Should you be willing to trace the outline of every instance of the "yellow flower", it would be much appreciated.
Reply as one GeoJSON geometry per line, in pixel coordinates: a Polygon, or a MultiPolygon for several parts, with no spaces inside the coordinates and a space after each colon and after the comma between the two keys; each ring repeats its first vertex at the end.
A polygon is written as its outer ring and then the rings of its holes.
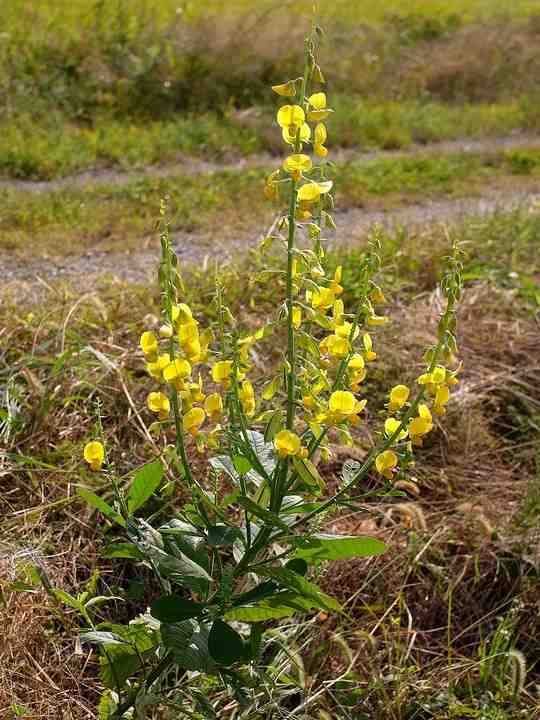
{"type": "Polygon", "coordinates": [[[292,431],[286,430],[282,430],[274,437],[274,445],[280,457],[294,456],[301,452],[301,441],[298,435],[292,431]]]}
{"type": "Polygon", "coordinates": [[[333,279],[331,283],[331,287],[336,295],[343,293],[343,288],[340,283],[342,279],[342,266],[338,266],[335,271],[333,279]]]}
{"type": "Polygon", "coordinates": [[[159,381],[162,380],[164,368],[170,363],[170,357],[169,353],[165,353],[158,356],[157,360],[154,362],[150,362],[146,364],[146,368],[149,374],[155,379],[159,381]]]}
{"type": "Polygon", "coordinates": [[[348,338],[332,334],[323,339],[319,345],[321,352],[326,353],[334,357],[343,358],[350,352],[350,344],[348,338]]]}
{"type": "Polygon", "coordinates": [[[146,331],[142,333],[140,340],[140,346],[143,352],[147,359],[152,360],[157,357],[158,347],[158,342],[156,337],[154,333],[150,331],[146,331]]]}
{"type": "Polygon", "coordinates": [[[440,385],[437,389],[435,396],[434,401],[433,409],[436,414],[440,415],[444,415],[446,411],[445,405],[447,404],[450,398],[450,393],[449,388],[445,385],[440,385]]]}
{"type": "MultiPolygon", "coordinates": [[[[287,144],[295,145],[297,136],[297,129],[294,125],[289,127],[283,127],[282,132],[282,136],[284,140],[287,144]]],[[[300,128],[299,138],[301,143],[305,143],[308,142],[311,136],[311,130],[308,124],[304,123],[300,128]]]]}
{"type": "Polygon", "coordinates": [[[312,167],[312,162],[310,156],[303,154],[291,154],[283,163],[283,168],[292,175],[295,180],[299,180],[303,172],[309,172],[312,167]]]}
{"type": "Polygon", "coordinates": [[[355,371],[360,370],[365,368],[365,362],[363,357],[359,354],[354,354],[350,359],[348,363],[348,367],[355,371]]]}
{"type": "Polygon", "coordinates": [[[285,97],[293,97],[296,93],[296,85],[295,81],[290,80],[285,83],[272,86],[272,90],[279,95],[285,97]]]}
{"type": "Polygon", "coordinates": [[[365,358],[368,362],[372,361],[376,359],[377,355],[373,350],[372,339],[368,332],[363,335],[363,342],[365,353],[365,358]]]}
{"type": "Polygon", "coordinates": [[[358,422],[358,414],[366,407],[367,400],[358,401],[355,397],[352,392],[346,391],[334,391],[331,395],[329,401],[329,409],[330,413],[327,419],[332,422],[340,422],[343,420],[347,420],[355,424],[358,422]]]}
{"type": "Polygon", "coordinates": [[[323,92],[319,92],[312,95],[307,99],[313,110],[308,111],[308,120],[316,121],[323,120],[330,115],[333,111],[326,107],[326,94],[323,92]]]}
{"type": "Polygon", "coordinates": [[[255,399],[254,392],[252,384],[249,380],[245,380],[242,384],[239,394],[240,400],[243,408],[246,415],[251,416],[255,413],[255,399]]]}
{"type": "Polygon", "coordinates": [[[431,431],[433,427],[431,412],[426,404],[420,404],[418,410],[419,416],[411,420],[408,429],[412,444],[416,446],[421,446],[423,443],[423,436],[431,431]]]}
{"type": "Polygon", "coordinates": [[[322,157],[326,157],[328,153],[328,149],[324,145],[327,139],[327,131],[325,125],[322,123],[318,123],[315,128],[314,133],[314,151],[317,156],[322,157]]]}
{"type": "Polygon", "coordinates": [[[204,423],[206,416],[205,412],[202,408],[196,407],[189,410],[183,417],[183,427],[184,431],[190,433],[194,437],[197,435],[201,426],[204,423]]]}
{"type": "Polygon", "coordinates": [[[294,307],[292,311],[292,322],[293,326],[297,329],[300,328],[302,320],[302,309],[298,307],[294,307]]]}
{"type": "Polygon", "coordinates": [[[322,194],[328,193],[331,189],[333,184],[332,181],[326,181],[324,182],[309,182],[303,185],[298,191],[298,201],[301,202],[313,203],[317,202],[322,194]]]}
{"type": "Polygon", "coordinates": [[[84,455],[84,459],[89,465],[91,470],[96,471],[100,470],[104,461],[104,448],[101,442],[97,441],[92,441],[85,444],[83,455],[84,455]]]}
{"type": "Polygon", "coordinates": [[[228,387],[230,383],[230,378],[232,371],[233,366],[233,362],[229,360],[221,361],[214,364],[212,368],[212,379],[217,383],[222,384],[226,387],[228,387]]]}
{"type": "Polygon", "coordinates": [[[381,326],[386,324],[390,321],[388,317],[380,316],[374,314],[367,318],[367,324],[370,326],[381,326]]]}
{"type": "MultiPolygon", "coordinates": [[[[386,436],[392,436],[398,429],[400,425],[400,421],[394,418],[388,418],[385,422],[384,428],[386,436]]],[[[408,433],[407,429],[401,430],[396,439],[399,441],[405,438],[408,433]]]]}
{"type": "Polygon", "coordinates": [[[335,294],[332,288],[319,287],[318,290],[312,291],[314,292],[309,291],[308,298],[311,302],[312,307],[315,309],[319,309],[326,310],[333,306],[335,299],[335,294]]]}
{"type": "Polygon", "coordinates": [[[186,303],[181,303],[172,307],[172,321],[175,323],[185,324],[190,322],[193,318],[191,309],[186,303]]]}
{"type": "Polygon", "coordinates": [[[372,301],[376,304],[383,304],[387,301],[382,291],[379,287],[375,285],[370,293],[370,297],[372,301]]]}
{"type": "Polygon", "coordinates": [[[378,472],[391,481],[393,473],[398,463],[397,455],[392,450],[386,450],[378,455],[375,462],[376,468],[378,472]]]}
{"type": "Polygon", "coordinates": [[[277,121],[280,127],[288,129],[292,128],[294,132],[305,123],[305,114],[303,108],[298,105],[284,105],[278,110],[277,117],[277,121]]]}
{"type": "Polygon", "coordinates": [[[163,392],[150,392],[147,398],[147,406],[152,412],[157,413],[160,419],[164,419],[167,418],[170,412],[170,402],[168,397],[163,392]]]}
{"type": "Polygon", "coordinates": [[[360,331],[358,327],[356,327],[351,323],[347,321],[339,325],[335,328],[335,333],[340,337],[346,338],[351,340],[355,340],[358,336],[360,331]],[[353,327],[355,332],[353,334],[353,327]]]}
{"type": "Polygon", "coordinates": [[[276,170],[270,174],[266,180],[265,184],[265,188],[264,192],[266,197],[270,200],[276,200],[279,198],[279,194],[278,187],[277,183],[279,179],[280,171],[276,170]]]}
{"type": "Polygon", "coordinates": [[[391,413],[403,407],[407,401],[410,394],[410,391],[408,387],[404,385],[398,385],[393,387],[390,393],[390,398],[389,409],[391,413]]]}
{"type": "Polygon", "coordinates": [[[163,377],[166,382],[173,384],[179,389],[183,389],[183,379],[187,378],[191,373],[191,365],[186,359],[176,359],[166,366],[163,371],[163,377]]]}
{"type": "Polygon", "coordinates": [[[206,399],[204,404],[204,408],[209,417],[212,421],[216,421],[219,418],[223,411],[223,403],[221,395],[218,393],[213,393],[208,395],[206,399]]]}

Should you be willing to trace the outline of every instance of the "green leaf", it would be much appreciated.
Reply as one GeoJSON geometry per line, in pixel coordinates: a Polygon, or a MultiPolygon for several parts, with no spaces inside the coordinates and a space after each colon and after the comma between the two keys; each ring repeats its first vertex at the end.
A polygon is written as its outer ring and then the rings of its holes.
{"type": "Polygon", "coordinates": [[[208,528],[208,544],[214,547],[227,546],[233,545],[236,540],[244,538],[241,532],[238,528],[225,525],[215,525],[208,528]]]}
{"type": "Polygon", "coordinates": [[[248,623],[256,623],[293,616],[296,611],[295,608],[284,606],[272,606],[262,602],[260,605],[234,608],[226,613],[225,618],[231,621],[236,621],[248,623]]]}
{"type": "Polygon", "coordinates": [[[293,457],[293,464],[294,468],[300,477],[308,487],[315,488],[319,491],[325,489],[325,483],[314,464],[308,458],[302,459],[303,458],[293,457]]]}
{"type": "Polygon", "coordinates": [[[264,440],[268,443],[272,442],[274,438],[277,433],[281,428],[283,423],[282,414],[280,410],[276,410],[271,416],[266,426],[264,436],[264,440]]]}
{"type": "Polygon", "coordinates": [[[80,635],[80,641],[102,645],[128,645],[129,643],[117,634],[111,632],[101,631],[89,631],[80,635]]]}
{"type": "Polygon", "coordinates": [[[226,623],[218,619],[213,622],[208,639],[208,647],[211,657],[219,664],[225,666],[229,666],[245,657],[245,649],[243,641],[240,635],[231,627],[226,623]]]}
{"type": "Polygon", "coordinates": [[[163,477],[163,469],[161,461],[157,460],[143,466],[135,475],[127,495],[127,503],[129,512],[133,513],[145,503],[159,486],[163,477]]]}
{"type": "Polygon", "coordinates": [[[277,463],[276,453],[273,444],[266,442],[263,434],[259,432],[251,430],[247,430],[247,436],[252,449],[267,474],[271,475],[275,468],[277,463]]]}
{"type": "Polygon", "coordinates": [[[286,563],[285,568],[294,572],[304,577],[307,574],[308,566],[307,562],[302,558],[295,558],[290,560],[286,563]]]}
{"type": "Polygon", "coordinates": [[[122,526],[125,526],[125,519],[118,513],[104,500],[86,488],[78,487],[77,490],[77,494],[85,500],[90,505],[107,517],[122,526]]]}
{"type": "Polygon", "coordinates": [[[379,540],[370,537],[338,536],[327,534],[318,534],[313,536],[295,536],[292,540],[293,544],[298,548],[295,554],[295,558],[300,558],[312,563],[316,563],[328,560],[341,560],[356,557],[367,557],[382,554],[387,550],[387,546],[379,540]]]}
{"type": "Polygon", "coordinates": [[[142,560],[143,556],[136,546],[128,542],[122,542],[120,543],[111,543],[105,548],[102,554],[104,558],[126,558],[136,560],[142,560]]]}
{"type": "Polygon", "coordinates": [[[293,591],[302,597],[308,599],[318,608],[332,612],[340,610],[340,605],[335,599],[327,595],[314,584],[295,572],[287,569],[274,567],[275,568],[259,568],[257,571],[258,574],[277,580],[280,585],[293,591]]]}
{"type": "Polygon", "coordinates": [[[233,604],[237,606],[250,604],[261,600],[275,594],[278,588],[275,582],[268,581],[262,583],[251,589],[233,598],[233,604]]]}
{"type": "Polygon", "coordinates": [[[171,595],[167,595],[159,598],[151,604],[151,615],[162,622],[167,623],[177,623],[201,615],[206,606],[203,604],[197,603],[179,596],[171,595]]]}
{"type": "Polygon", "coordinates": [[[208,650],[208,641],[209,633],[208,626],[191,619],[180,623],[170,624],[162,624],[160,630],[163,645],[171,651],[175,663],[184,669],[209,673],[215,672],[217,667],[208,650]]]}
{"type": "Polygon", "coordinates": [[[235,469],[239,475],[244,476],[252,469],[252,465],[250,461],[245,457],[241,455],[236,455],[232,457],[232,462],[235,469]]]}
{"type": "Polygon", "coordinates": [[[238,504],[242,505],[246,509],[253,515],[263,520],[268,525],[278,527],[288,532],[289,528],[278,516],[262,507],[248,498],[243,496],[238,498],[238,504]]]}

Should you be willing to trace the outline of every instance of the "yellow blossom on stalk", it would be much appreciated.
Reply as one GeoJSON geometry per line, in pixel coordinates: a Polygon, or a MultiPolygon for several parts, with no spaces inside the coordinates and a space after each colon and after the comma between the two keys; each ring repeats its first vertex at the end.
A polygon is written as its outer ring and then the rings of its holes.
{"type": "MultiPolygon", "coordinates": [[[[384,428],[386,436],[392,436],[400,426],[400,421],[394,418],[388,418],[385,422],[384,428]]],[[[408,433],[407,429],[401,430],[396,439],[399,441],[405,438],[408,433]]]]}
{"type": "Polygon", "coordinates": [[[339,325],[335,328],[335,332],[338,336],[352,340],[355,340],[358,336],[360,331],[358,327],[347,321],[339,325]]]}
{"type": "Polygon", "coordinates": [[[437,388],[434,400],[433,408],[434,412],[438,415],[444,415],[446,411],[445,405],[447,404],[450,398],[450,393],[449,388],[445,385],[441,385],[437,388]]]}
{"type": "Polygon", "coordinates": [[[103,464],[105,455],[104,451],[104,447],[102,443],[98,441],[90,441],[85,445],[83,453],[84,459],[93,471],[99,471],[103,464]]]}
{"type": "Polygon", "coordinates": [[[149,362],[146,364],[146,368],[151,377],[159,381],[163,380],[163,371],[166,366],[170,364],[170,357],[169,353],[165,353],[158,356],[156,362],[149,362]]]}
{"type": "Polygon", "coordinates": [[[408,387],[404,385],[397,385],[393,387],[390,393],[389,411],[393,412],[400,409],[404,406],[408,399],[410,394],[410,391],[408,387]]]}
{"type": "Polygon", "coordinates": [[[172,320],[175,323],[185,324],[190,322],[193,318],[192,312],[190,307],[185,303],[181,303],[177,305],[173,305],[171,310],[172,320]]]}
{"type": "Polygon", "coordinates": [[[294,307],[292,311],[292,320],[293,326],[297,329],[299,329],[301,325],[302,319],[302,309],[298,307],[294,307]]]}
{"type": "Polygon", "coordinates": [[[363,335],[363,343],[365,352],[364,354],[366,361],[370,362],[376,359],[377,355],[373,350],[373,346],[372,339],[368,332],[363,335]]]}
{"type": "Polygon", "coordinates": [[[332,310],[333,322],[334,327],[340,326],[344,324],[344,317],[343,319],[344,311],[344,304],[341,299],[337,299],[333,304],[332,310]]]}
{"type": "MultiPolygon", "coordinates": [[[[297,136],[297,129],[293,126],[289,127],[284,127],[282,130],[282,135],[283,139],[286,143],[291,145],[295,145],[297,136]]],[[[301,143],[305,143],[309,141],[311,137],[311,130],[308,124],[304,123],[300,128],[299,133],[299,138],[301,143]]]]}
{"type": "Polygon", "coordinates": [[[140,346],[144,354],[148,360],[153,360],[157,357],[158,349],[158,342],[156,337],[154,333],[150,331],[146,331],[142,333],[140,340],[140,346]]]}
{"type": "Polygon", "coordinates": [[[322,195],[328,193],[331,189],[333,185],[333,181],[328,181],[320,182],[310,181],[301,186],[297,196],[299,202],[314,203],[318,201],[322,195]]]}
{"type": "Polygon", "coordinates": [[[349,341],[346,337],[342,337],[332,334],[322,340],[319,345],[321,353],[326,353],[337,358],[344,358],[350,351],[350,345],[349,341]]]}
{"type": "Polygon", "coordinates": [[[168,397],[163,392],[150,392],[147,398],[147,405],[150,410],[158,415],[161,420],[167,418],[170,412],[170,402],[168,397]]]}
{"type": "Polygon", "coordinates": [[[331,287],[336,295],[343,293],[343,288],[340,283],[342,282],[342,266],[340,265],[335,270],[333,279],[331,282],[331,287]]]}
{"type": "Polygon", "coordinates": [[[349,381],[350,388],[354,392],[358,391],[360,383],[365,379],[366,375],[365,362],[363,356],[359,354],[354,354],[350,359],[348,363],[348,368],[350,372],[349,381]]]}
{"type": "Polygon", "coordinates": [[[314,133],[314,151],[316,155],[322,158],[328,156],[328,149],[324,145],[327,139],[327,133],[326,126],[322,123],[318,123],[315,128],[314,133]]]}
{"type": "Polygon", "coordinates": [[[233,362],[229,360],[225,360],[223,361],[219,361],[213,365],[212,370],[212,378],[215,382],[219,384],[223,384],[225,387],[229,387],[230,383],[230,377],[232,373],[233,362]]]}
{"type": "Polygon", "coordinates": [[[423,442],[423,436],[430,432],[433,428],[432,417],[431,413],[427,405],[423,404],[419,404],[418,411],[419,415],[411,420],[408,427],[409,436],[413,445],[418,446],[422,446],[423,442]]]}
{"type": "Polygon", "coordinates": [[[305,114],[303,108],[299,105],[284,105],[278,110],[277,117],[277,121],[280,127],[285,128],[293,128],[295,129],[301,127],[305,121],[305,114]]]}
{"type": "Polygon", "coordinates": [[[392,450],[386,450],[378,455],[377,455],[375,463],[377,471],[386,478],[390,480],[392,479],[394,471],[398,463],[398,457],[392,450]]]}
{"type": "Polygon", "coordinates": [[[184,414],[182,422],[184,431],[190,434],[194,437],[197,435],[201,426],[204,422],[206,418],[205,412],[202,408],[194,407],[184,414]]]}
{"type": "Polygon", "coordinates": [[[329,398],[329,413],[326,419],[335,423],[347,420],[355,425],[359,420],[358,415],[365,407],[367,403],[367,400],[358,401],[355,397],[352,392],[346,391],[334,391],[329,398]]]}
{"type": "Polygon", "coordinates": [[[191,375],[191,365],[186,359],[175,359],[174,361],[169,363],[163,370],[163,377],[166,382],[174,385],[179,390],[184,388],[183,380],[191,375]]]}
{"type": "Polygon", "coordinates": [[[299,436],[295,433],[289,430],[282,430],[274,437],[274,445],[280,457],[285,457],[297,455],[301,453],[301,441],[299,436]]]}
{"type": "Polygon", "coordinates": [[[303,154],[291,154],[283,163],[283,167],[295,180],[299,180],[304,172],[309,172],[312,168],[312,162],[310,156],[303,154]]]}
{"type": "Polygon", "coordinates": [[[211,421],[217,421],[221,415],[223,411],[223,401],[221,395],[218,393],[212,393],[206,397],[204,404],[204,408],[211,421]]]}
{"type": "Polygon", "coordinates": [[[370,326],[380,326],[385,325],[389,322],[389,318],[388,317],[380,316],[374,314],[367,318],[367,324],[370,326]]]}
{"type": "Polygon", "coordinates": [[[241,388],[239,392],[239,397],[244,411],[247,416],[252,416],[255,412],[255,398],[253,386],[249,380],[245,380],[242,384],[241,388]]]}
{"type": "Polygon", "coordinates": [[[319,121],[323,120],[331,114],[334,111],[326,107],[326,94],[323,92],[319,92],[311,95],[307,100],[313,109],[308,111],[307,116],[309,120],[315,121],[319,121]]]}
{"type": "Polygon", "coordinates": [[[203,383],[202,376],[199,372],[197,383],[189,383],[188,389],[190,394],[190,399],[192,403],[197,402],[201,402],[205,400],[205,395],[203,391],[203,383]]]}
{"type": "Polygon", "coordinates": [[[279,95],[285,97],[293,97],[296,93],[296,84],[294,80],[290,80],[285,83],[280,84],[272,86],[272,90],[279,95]]]}
{"type": "Polygon", "coordinates": [[[311,306],[315,309],[326,310],[333,306],[335,299],[335,293],[332,288],[318,287],[318,289],[314,291],[306,291],[306,299],[311,302],[311,306]]]}

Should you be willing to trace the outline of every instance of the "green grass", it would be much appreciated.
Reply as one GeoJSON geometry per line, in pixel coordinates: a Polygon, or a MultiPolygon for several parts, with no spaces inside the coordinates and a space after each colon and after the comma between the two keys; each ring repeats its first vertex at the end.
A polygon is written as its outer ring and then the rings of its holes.
{"type": "MultiPolygon", "coordinates": [[[[3,209],[0,219],[0,248],[26,258],[53,255],[65,256],[91,249],[108,250],[140,247],[143,237],[151,235],[160,197],[170,196],[173,211],[172,230],[207,234],[210,245],[218,249],[237,234],[265,226],[275,211],[262,195],[263,180],[271,168],[260,168],[250,170],[231,170],[193,175],[181,174],[166,178],[146,178],[115,185],[98,185],[83,188],[69,187],[42,193],[28,193],[22,190],[6,188],[0,190],[3,209]]],[[[535,178],[540,172],[540,150],[519,150],[490,154],[408,155],[343,163],[332,171],[337,180],[337,204],[342,210],[351,207],[395,207],[405,202],[427,202],[430,198],[461,197],[480,191],[486,183],[511,188],[518,178],[535,178]]]]}
{"type": "MultiPolygon", "coordinates": [[[[230,158],[245,157],[261,151],[281,151],[281,137],[273,119],[273,109],[263,108],[243,120],[241,115],[231,112],[220,115],[209,113],[138,123],[125,118],[121,120],[103,117],[86,127],[65,121],[62,117],[50,118],[46,124],[36,126],[33,117],[26,115],[0,125],[0,175],[23,179],[46,180],[97,167],[136,168],[153,164],[174,162],[187,155],[217,162],[230,158]]],[[[522,129],[533,129],[540,119],[535,104],[528,97],[509,103],[464,105],[457,108],[434,102],[397,102],[373,104],[338,95],[332,103],[336,110],[329,128],[331,144],[362,149],[387,149],[406,148],[413,143],[423,143],[462,138],[479,138],[506,134],[522,129]]]]}

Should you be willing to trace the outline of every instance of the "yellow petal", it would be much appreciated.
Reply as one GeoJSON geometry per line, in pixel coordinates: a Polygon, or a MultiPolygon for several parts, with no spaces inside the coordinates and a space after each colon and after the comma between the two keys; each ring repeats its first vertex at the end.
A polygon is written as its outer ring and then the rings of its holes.
{"type": "Polygon", "coordinates": [[[279,95],[285,97],[293,97],[296,93],[296,85],[295,81],[290,80],[285,83],[272,86],[272,90],[279,95]]]}
{"type": "Polygon", "coordinates": [[[317,110],[320,110],[326,108],[326,94],[323,92],[319,92],[311,95],[308,99],[310,105],[317,110]]]}

